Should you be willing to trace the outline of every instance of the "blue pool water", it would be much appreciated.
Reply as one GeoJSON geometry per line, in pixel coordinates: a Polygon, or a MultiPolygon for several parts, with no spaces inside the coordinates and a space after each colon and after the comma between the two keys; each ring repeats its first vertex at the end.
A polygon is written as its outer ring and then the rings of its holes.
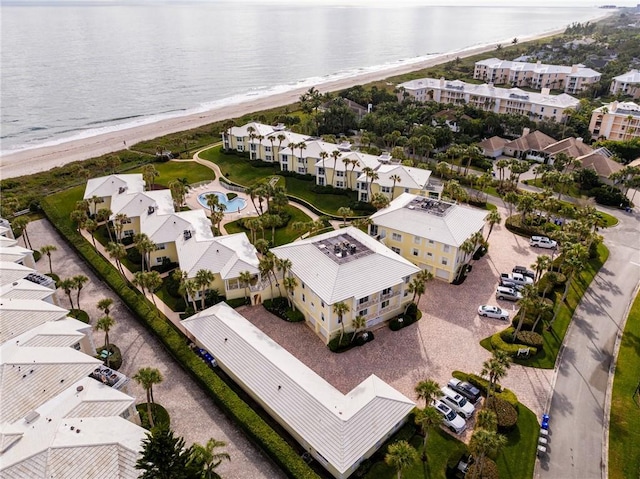
{"type": "Polygon", "coordinates": [[[243,209],[246,207],[246,200],[242,198],[238,197],[234,198],[231,200],[228,199],[226,194],[224,193],[213,191],[205,192],[199,195],[198,196],[198,202],[204,207],[208,209],[207,200],[207,195],[213,194],[217,196],[219,200],[220,204],[226,205],[226,209],[225,213],[233,213],[243,209]]]}

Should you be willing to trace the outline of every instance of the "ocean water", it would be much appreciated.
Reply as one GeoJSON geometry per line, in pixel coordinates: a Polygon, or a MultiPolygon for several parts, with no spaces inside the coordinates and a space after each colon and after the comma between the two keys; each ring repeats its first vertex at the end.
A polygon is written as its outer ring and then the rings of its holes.
{"type": "Polygon", "coordinates": [[[0,8],[0,149],[3,153],[60,142],[204,110],[227,104],[369,71],[387,68],[402,62],[415,62],[443,52],[458,52],[474,46],[525,37],[561,28],[575,21],[586,21],[602,14],[597,8],[577,6],[563,7],[506,5],[482,6],[439,6],[381,0],[348,4],[336,0],[331,3],[253,0],[188,2],[183,0],[123,2],[109,1],[4,2],[0,8]]]}

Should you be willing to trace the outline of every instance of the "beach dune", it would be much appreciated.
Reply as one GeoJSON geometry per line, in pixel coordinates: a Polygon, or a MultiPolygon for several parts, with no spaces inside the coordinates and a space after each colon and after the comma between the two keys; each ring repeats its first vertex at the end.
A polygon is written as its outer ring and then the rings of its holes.
{"type": "MultiPolygon", "coordinates": [[[[40,147],[6,154],[0,158],[0,178],[4,179],[26,175],[48,170],[72,162],[87,159],[122,150],[126,147],[131,147],[140,142],[177,132],[191,129],[227,119],[240,117],[250,113],[295,103],[309,87],[304,87],[282,93],[230,105],[195,114],[162,120],[152,123],[81,139],[73,140],[50,146],[40,147]]],[[[499,42],[491,44],[436,56],[422,62],[408,63],[378,71],[318,84],[315,88],[323,93],[342,90],[353,86],[381,80],[394,76],[420,70],[449,61],[456,57],[466,57],[493,50],[499,42]]],[[[520,40],[533,40],[563,32],[559,30],[520,40]]]]}

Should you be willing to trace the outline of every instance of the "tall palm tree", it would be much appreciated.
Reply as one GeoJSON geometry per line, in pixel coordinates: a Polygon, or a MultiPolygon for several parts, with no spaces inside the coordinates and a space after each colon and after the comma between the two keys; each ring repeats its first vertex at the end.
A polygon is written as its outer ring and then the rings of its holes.
{"type": "Polygon", "coordinates": [[[125,246],[120,243],[111,242],[106,245],[106,250],[109,255],[115,262],[118,269],[124,278],[124,270],[121,262],[127,255],[125,246]]]}
{"type": "Polygon", "coordinates": [[[355,215],[352,209],[348,207],[341,207],[337,209],[337,214],[343,218],[343,226],[346,226],[346,217],[355,215]]]}
{"type": "Polygon", "coordinates": [[[351,161],[348,157],[344,156],[341,160],[345,168],[345,181],[346,179],[345,185],[347,189],[350,189],[350,176],[348,173],[348,167],[351,163],[351,161]]]}
{"type": "Polygon", "coordinates": [[[385,463],[397,470],[397,479],[402,479],[402,470],[406,469],[418,460],[418,453],[407,441],[401,440],[389,445],[387,453],[385,457],[385,463]]]}
{"type": "Polygon", "coordinates": [[[283,284],[287,293],[287,297],[290,309],[294,307],[293,306],[291,296],[292,296],[295,289],[298,285],[298,283],[295,277],[291,276],[288,276],[283,279],[283,284]]]}
{"type": "Polygon", "coordinates": [[[513,341],[515,342],[518,334],[520,331],[525,318],[528,311],[532,310],[535,306],[535,301],[537,297],[538,293],[536,287],[532,285],[525,285],[521,292],[522,296],[518,301],[520,307],[520,311],[518,313],[519,319],[516,327],[513,334],[513,341]]]}
{"type": "Polygon", "coordinates": [[[361,315],[357,315],[352,321],[352,326],[354,330],[351,342],[353,342],[359,330],[364,329],[366,326],[366,317],[361,315]]]}
{"type": "Polygon", "coordinates": [[[212,271],[204,269],[199,269],[196,273],[195,279],[196,283],[200,289],[201,297],[201,309],[204,310],[205,300],[205,293],[211,282],[215,280],[215,275],[212,271]]]}
{"type": "Polygon", "coordinates": [[[398,174],[394,174],[389,177],[389,178],[393,183],[391,194],[391,200],[393,200],[395,196],[395,189],[396,183],[401,183],[401,178],[398,174]]]}
{"type": "Polygon", "coordinates": [[[566,245],[565,244],[563,256],[562,271],[566,276],[565,288],[561,299],[557,305],[553,317],[547,326],[547,330],[551,330],[560,310],[562,305],[565,301],[576,274],[582,271],[585,267],[585,263],[588,257],[588,251],[584,245],[577,243],[566,245]]]}
{"type": "Polygon", "coordinates": [[[437,382],[431,379],[426,379],[421,381],[415,386],[414,390],[418,398],[425,401],[426,408],[429,407],[434,400],[441,395],[440,387],[437,382]]]}
{"type": "Polygon", "coordinates": [[[98,227],[98,226],[97,222],[89,218],[88,218],[83,222],[83,227],[88,234],[90,235],[93,245],[97,252],[97,250],[96,239],[94,234],[98,227]]]}
{"type": "MultiPolygon", "coordinates": [[[[76,209],[71,212],[69,217],[71,222],[75,223],[77,232],[80,232],[85,222],[88,218],[86,211],[80,210],[81,209],[76,209]]],[[[15,219],[13,225],[16,226],[16,221],[23,217],[15,219]]],[[[26,235],[24,238],[25,242],[26,247],[26,235]]]]}
{"type": "Polygon", "coordinates": [[[551,265],[551,258],[547,255],[539,255],[536,259],[535,263],[530,266],[535,272],[535,281],[538,281],[541,277],[544,271],[548,270],[551,265]]]}
{"type": "MultiPolygon", "coordinates": [[[[97,321],[95,327],[97,331],[105,331],[104,348],[108,353],[111,352],[110,348],[109,333],[111,329],[115,324],[115,320],[108,316],[104,316],[97,321]]],[[[107,354],[106,364],[108,368],[110,364],[110,355],[111,354],[107,354]]]]}
{"type": "Polygon", "coordinates": [[[144,273],[145,280],[144,278],[145,285],[151,296],[153,304],[157,307],[155,299],[155,291],[162,286],[163,281],[158,271],[152,271],[144,273]]]}
{"type": "Polygon", "coordinates": [[[459,247],[460,251],[464,252],[463,263],[467,264],[469,262],[468,259],[469,255],[473,254],[475,251],[476,246],[474,244],[470,239],[471,238],[467,238],[459,247]]]}
{"type": "Polygon", "coordinates": [[[155,179],[159,174],[159,173],[153,164],[148,164],[143,167],[142,172],[143,178],[146,184],[146,190],[153,190],[155,179]]]}
{"type": "Polygon", "coordinates": [[[491,357],[483,363],[483,368],[481,372],[481,376],[488,376],[489,382],[487,393],[487,400],[485,406],[492,395],[499,380],[506,376],[507,372],[511,365],[511,358],[507,353],[501,350],[494,350],[491,357]]]}
{"type": "Polygon", "coordinates": [[[239,275],[239,281],[242,286],[243,284],[244,290],[244,295],[245,301],[247,300],[248,296],[248,289],[251,282],[253,278],[253,275],[248,271],[242,271],[239,275]]]}
{"type": "Polygon", "coordinates": [[[476,419],[476,427],[484,429],[491,431],[497,431],[497,418],[496,414],[493,410],[487,409],[483,409],[478,411],[476,419]]]}
{"type": "Polygon", "coordinates": [[[57,247],[54,245],[45,245],[40,248],[40,250],[41,254],[45,255],[46,254],[48,258],[48,261],[50,270],[50,274],[54,274],[53,273],[52,269],[51,254],[53,251],[57,251],[57,247]]]}
{"type": "Polygon", "coordinates": [[[258,267],[261,275],[264,279],[265,276],[268,280],[270,285],[271,296],[273,299],[273,287],[271,277],[272,272],[274,265],[274,258],[272,254],[267,253],[260,258],[258,267]]]}
{"type": "Polygon", "coordinates": [[[75,286],[75,281],[71,278],[65,278],[58,282],[58,287],[64,291],[68,298],[70,303],[70,309],[75,309],[71,293],[75,286]]]}
{"type": "Polygon", "coordinates": [[[80,274],[81,275],[76,275],[72,278],[74,289],[78,290],[77,291],[77,295],[76,300],[78,309],[81,309],[80,302],[80,297],[81,291],[86,283],[89,282],[89,278],[87,276],[80,274]]]}
{"type": "Polygon", "coordinates": [[[138,371],[132,378],[145,389],[147,400],[147,413],[150,427],[154,428],[154,423],[151,404],[154,404],[153,387],[154,385],[159,384],[163,381],[163,377],[160,371],[157,368],[145,367],[138,370],[138,371]]]}
{"type": "Polygon", "coordinates": [[[151,267],[150,262],[150,254],[157,249],[156,244],[144,233],[139,233],[134,236],[134,244],[136,248],[139,252],[141,256],[141,268],[144,272],[146,263],[148,271],[151,267]]]}
{"type": "Polygon", "coordinates": [[[104,298],[100,300],[99,300],[96,307],[101,311],[105,314],[104,315],[108,317],[112,306],[114,302],[112,298],[104,298]]]}
{"type": "Polygon", "coordinates": [[[482,477],[482,471],[484,467],[486,456],[490,453],[496,451],[503,446],[506,445],[506,439],[501,435],[495,432],[480,428],[475,430],[470,441],[469,448],[475,458],[475,462],[473,466],[473,474],[471,479],[476,479],[482,477]]]}
{"type": "MultiPolygon", "coordinates": [[[[329,155],[326,151],[322,150],[324,151],[320,151],[319,156],[322,162],[322,169],[324,173],[325,179],[325,183],[324,183],[326,186],[326,176],[327,178],[325,166],[325,161],[329,156],[329,155]]],[[[335,169],[335,164],[334,167],[335,169]]]]}
{"type": "Polygon", "coordinates": [[[344,302],[339,302],[334,304],[332,309],[334,314],[338,315],[338,321],[341,326],[341,332],[339,342],[341,345],[345,333],[344,320],[344,315],[348,313],[350,309],[349,305],[344,302]]]}
{"type": "Polygon", "coordinates": [[[134,273],[132,281],[131,281],[133,285],[141,290],[142,294],[146,296],[146,276],[144,271],[139,271],[134,273]]]}
{"type": "Polygon", "coordinates": [[[331,151],[330,155],[334,161],[334,165],[332,178],[330,182],[331,187],[332,186],[336,186],[334,184],[335,174],[336,168],[337,170],[338,158],[340,157],[341,153],[338,149],[331,151]]]}
{"type": "Polygon", "coordinates": [[[486,238],[487,242],[493,229],[496,224],[500,224],[501,218],[501,217],[500,213],[496,210],[492,210],[487,216],[487,220],[489,224],[489,230],[486,238]]]}
{"type": "Polygon", "coordinates": [[[194,460],[202,469],[201,479],[221,479],[221,477],[215,470],[222,462],[224,460],[230,461],[231,459],[230,455],[225,452],[216,452],[216,449],[227,446],[225,442],[216,440],[212,438],[203,446],[197,443],[193,443],[191,450],[191,460],[194,460]]]}
{"type": "Polygon", "coordinates": [[[423,409],[417,409],[415,416],[415,424],[419,426],[422,431],[424,436],[423,443],[422,461],[426,463],[427,455],[427,444],[430,431],[439,426],[442,422],[442,416],[434,406],[428,406],[423,409]]]}

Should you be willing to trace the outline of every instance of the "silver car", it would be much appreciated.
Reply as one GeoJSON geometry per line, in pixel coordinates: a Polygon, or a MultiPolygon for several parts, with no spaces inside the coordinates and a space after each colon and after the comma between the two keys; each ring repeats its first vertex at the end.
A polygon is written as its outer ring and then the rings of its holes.
{"type": "Polygon", "coordinates": [[[443,423],[453,432],[457,434],[461,434],[466,428],[466,421],[461,417],[450,407],[441,401],[436,399],[433,404],[436,410],[442,414],[443,418],[443,423]]]}
{"type": "Polygon", "coordinates": [[[478,307],[478,314],[483,317],[487,317],[496,319],[500,319],[506,322],[509,318],[509,312],[499,307],[490,305],[482,305],[478,307]]]}
{"type": "Polygon", "coordinates": [[[510,287],[498,286],[496,290],[496,298],[500,300],[518,301],[522,298],[522,294],[515,289],[510,287]]]}

